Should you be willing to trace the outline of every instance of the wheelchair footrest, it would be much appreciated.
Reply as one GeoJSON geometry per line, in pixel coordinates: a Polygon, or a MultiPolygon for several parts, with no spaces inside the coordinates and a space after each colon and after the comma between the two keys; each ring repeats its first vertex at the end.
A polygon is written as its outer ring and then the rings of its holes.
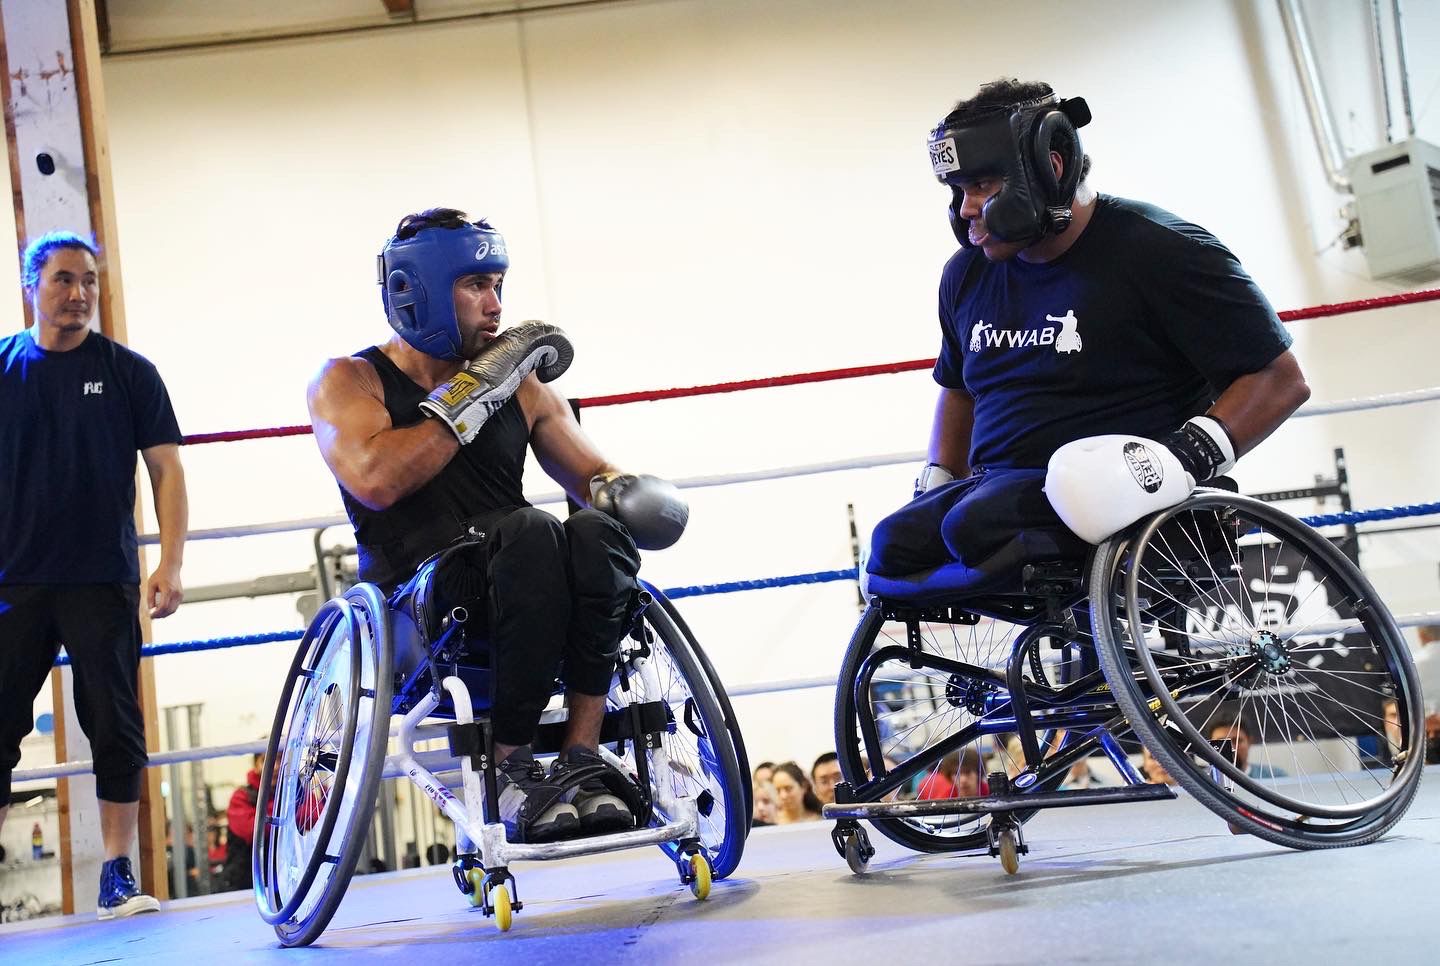
{"type": "Polygon", "coordinates": [[[1141,785],[1031,793],[1013,793],[986,797],[824,805],[822,812],[824,819],[857,819],[904,818],[961,814],[981,814],[1047,808],[1095,805],[1124,802],[1174,799],[1177,795],[1170,787],[1162,784],[1139,784],[1141,785]]]}

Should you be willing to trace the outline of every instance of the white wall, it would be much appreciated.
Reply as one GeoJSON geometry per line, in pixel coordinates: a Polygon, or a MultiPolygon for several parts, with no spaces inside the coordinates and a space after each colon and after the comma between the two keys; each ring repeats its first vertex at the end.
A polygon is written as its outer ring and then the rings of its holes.
{"type": "MultiPolygon", "coordinates": [[[[615,6],[298,42],[106,60],[104,64],[131,343],[161,367],[187,433],[305,422],[304,384],[322,360],[385,338],[372,258],[402,213],[441,203],[488,215],[507,234],[515,264],[506,286],[508,318],[547,318],[571,332],[578,360],[559,386],[571,397],[932,356],[938,346],[933,305],[939,268],[955,246],[922,148],[927,128],[980,83],[1003,74],[1050,80],[1063,94],[1087,96],[1097,119],[1083,133],[1099,190],[1149,200],[1205,225],[1230,244],[1280,308],[1388,292],[1365,277],[1360,253],[1319,249],[1338,232],[1273,3],[1123,0],[994,4],[940,0],[643,0],[615,6]]],[[[935,387],[924,373],[592,411],[584,423],[606,452],[627,466],[680,477],[924,448],[935,387]]],[[[906,497],[914,468],[894,468],[693,492],[692,528],[679,548],[648,556],[645,575],[663,587],[849,566],[846,503],[855,503],[863,531],[906,497]]],[[[1293,422],[1239,470],[1247,490],[1304,485],[1329,468],[1331,447],[1346,446],[1359,507],[1431,500],[1440,492],[1433,410],[1415,408],[1293,422]]],[[[835,584],[686,600],[683,612],[732,684],[833,672],[856,617],[854,588],[835,584]]],[[[187,449],[194,528],[328,514],[339,509],[333,484],[308,438],[187,449]]],[[[1298,352],[1320,401],[1433,384],[1434,305],[1295,325],[1298,352]]],[[[206,702],[206,741],[248,740],[267,727],[289,647],[267,646],[160,662],[161,703],[206,702]]],[[[829,692],[818,690],[739,703],[753,758],[810,758],[830,744],[829,692]]],[[[1325,62],[1341,66],[1349,147],[1374,147],[1379,135],[1362,65],[1370,55],[1337,2],[1311,4],[1325,62]]],[[[193,586],[307,567],[309,535],[192,544],[185,577],[193,586]]],[[[190,605],[155,629],[158,640],[186,639],[296,626],[291,600],[190,605]]],[[[1434,606],[1436,546],[1424,536],[1369,542],[1365,552],[1393,578],[1397,610],[1434,606]]],[[[1433,58],[1440,21],[1433,6],[1410,4],[1411,58],[1423,136],[1440,142],[1433,58]]]]}

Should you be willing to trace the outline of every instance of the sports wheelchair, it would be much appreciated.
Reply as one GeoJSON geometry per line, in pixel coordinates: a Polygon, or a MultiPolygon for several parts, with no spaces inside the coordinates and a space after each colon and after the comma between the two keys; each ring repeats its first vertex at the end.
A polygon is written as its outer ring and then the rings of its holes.
{"type": "Polygon", "coordinates": [[[1023,825],[1044,808],[1174,798],[1170,784],[1141,776],[1127,755],[1138,739],[1172,780],[1240,832],[1300,850],[1372,843],[1400,819],[1416,794],[1424,762],[1423,706],[1415,668],[1398,624],[1355,563],[1316,530],[1266,503],[1209,486],[1094,548],[1064,530],[1025,531],[973,569],[957,562],[902,579],[869,577],[866,608],[849,645],[837,683],[835,734],[843,780],[823,815],[836,821],[831,839],[854,873],[863,873],[875,850],[860,819],[902,846],[925,852],[985,850],[1014,875],[1027,848],[1023,825]],[[1064,788],[1073,765],[1104,755],[1124,781],[1120,786],[1064,788]],[[952,788],[936,776],[948,755],[962,763],[952,788]],[[919,799],[897,800],[920,783],[919,799]]]}
{"type": "MultiPolygon", "coordinates": [[[[433,589],[444,550],[419,568],[415,577],[387,599],[373,583],[359,583],[319,608],[297,650],[275,716],[262,773],[252,862],[257,906],[284,946],[306,946],[322,934],[339,905],[365,843],[383,777],[406,774],[455,825],[458,857],[452,870],[459,889],[504,931],[522,906],[510,862],[551,859],[658,844],[697,898],[706,898],[712,881],[729,875],[740,861],[753,809],[746,751],[724,688],[678,612],[659,590],[643,581],[632,602],[628,629],[620,643],[601,736],[601,754],[633,779],[642,801],[635,830],[542,844],[511,844],[499,817],[493,742],[485,712],[493,704],[491,654],[462,607],[438,614],[433,589]],[[432,771],[456,764],[461,773],[459,798],[432,771]],[[448,752],[414,751],[416,742],[448,737],[448,752]],[[387,759],[392,715],[398,717],[397,753],[387,759]],[[421,726],[427,718],[447,723],[421,726]]],[[[538,758],[559,753],[566,712],[551,701],[532,746],[538,758]]]]}

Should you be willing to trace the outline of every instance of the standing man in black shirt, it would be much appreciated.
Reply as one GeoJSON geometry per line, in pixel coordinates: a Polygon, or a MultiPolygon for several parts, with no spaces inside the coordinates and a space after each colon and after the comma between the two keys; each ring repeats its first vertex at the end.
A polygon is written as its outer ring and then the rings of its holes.
{"type": "Polygon", "coordinates": [[[951,191],[950,218],[961,248],[946,264],[940,284],[941,349],[933,375],[941,387],[925,466],[913,501],[876,525],[867,571],[889,577],[909,576],[956,560],[973,567],[1024,529],[1066,526],[1095,543],[1148,513],[1181,501],[1194,485],[1220,475],[1276,428],[1310,396],[1284,330],[1268,302],[1231,253],[1207,231],[1147,204],[1095,193],[1086,182],[1090,163],[1075,130],[1091,119],[1083,99],[1060,100],[1048,85],[1007,80],[987,84],[943,119],[928,144],[935,174],[951,191]],[[1143,441],[1157,465],[1151,474],[1128,472],[1134,454],[1116,434],[1143,441]],[[1155,475],[1164,475],[1165,485],[1151,493],[1155,475]]]}
{"type": "Polygon", "coordinates": [[[565,399],[548,384],[569,366],[573,349],[559,328],[530,321],[501,331],[500,293],[509,262],[504,240],[489,224],[455,209],[435,208],[403,218],[379,260],[383,302],[394,334],[386,343],[328,362],[310,388],[309,407],[320,450],[341,488],[360,551],[359,576],[390,594],[436,552],[447,551],[435,570],[442,612],[463,604],[476,624],[484,624],[497,679],[491,717],[500,790],[498,807],[511,841],[537,842],[634,827],[629,781],[601,759],[596,747],[618,646],[637,585],[639,548],[660,549],[679,539],[689,512],[675,487],[653,477],[622,474],[588,441],[565,399]],[[577,503],[590,505],[563,521],[526,503],[521,482],[528,449],[577,503]],[[568,721],[562,752],[547,776],[529,747],[558,675],[566,690],[568,721]]]}
{"type": "Polygon", "coordinates": [[[161,561],[144,585],[143,602],[155,620],[172,614],[182,601],[181,568],[188,513],[184,476],[178,452],[181,436],[165,386],[151,362],[91,329],[100,297],[95,246],[70,232],[51,232],[26,246],[21,280],[32,303],[34,326],[0,340],[0,826],[6,815],[21,740],[33,728],[33,705],[62,644],[73,662],[75,711],[92,747],[105,857],[96,907],[100,919],[158,910],[158,901],[138,890],[128,856],[137,828],[141,774],[148,760],[137,690],[142,598],[134,517],[136,453],[140,453],[150,477],[160,536],[161,561]]]}

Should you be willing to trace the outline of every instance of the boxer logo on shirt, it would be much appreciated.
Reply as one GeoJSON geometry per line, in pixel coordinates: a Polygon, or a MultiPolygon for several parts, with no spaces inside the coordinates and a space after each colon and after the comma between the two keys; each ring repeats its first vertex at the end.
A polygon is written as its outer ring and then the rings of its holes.
{"type": "Polygon", "coordinates": [[[84,382],[83,387],[82,396],[95,395],[103,394],[103,381],[97,381],[95,382],[84,382]]]}
{"type": "Polygon", "coordinates": [[[1054,347],[1054,351],[1059,354],[1079,353],[1083,347],[1082,340],[1078,330],[1078,319],[1071,308],[1063,316],[1045,315],[1046,321],[1060,324],[1027,329],[998,329],[983,320],[976,321],[970,332],[968,351],[978,353],[987,348],[1001,348],[1054,347]]]}

